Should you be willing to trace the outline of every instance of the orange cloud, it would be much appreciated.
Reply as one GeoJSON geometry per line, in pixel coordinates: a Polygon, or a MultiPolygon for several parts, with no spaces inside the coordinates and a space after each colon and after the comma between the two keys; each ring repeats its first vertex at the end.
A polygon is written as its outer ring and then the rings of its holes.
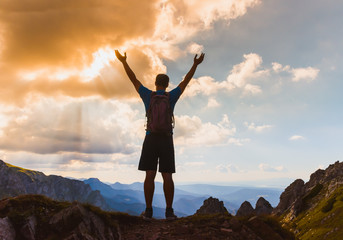
{"type": "Polygon", "coordinates": [[[196,34],[211,27],[213,22],[222,19],[228,21],[245,14],[248,8],[259,4],[259,0],[212,1],[160,0],[118,0],[114,1],[98,0],[75,0],[71,1],[57,0],[0,0],[0,83],[3,87],[0,91],[0,102],[21,104],[28,95],[37,94],[52,96],[64,95],[74,97],[101,96],[105,98],[117,97],[122,98],[137,96],[121,66],[113,55],[113,64],[107,56],[111,53],[106,50],[106,58],[103,65],[92,70],[95,60],[94,54],[101,49],[110,49],[119,48],[128,52],[128,61],[139,79],[148,87],[153,87],[153,82],[157,73],[166,72],[162,59],[174,60],[187,53],[187,49],[181,50],[179,46],[190,41],[194,46],[198,46],[192,39],[196,34]],[[83,76],[86,71],[91,71],[88,77],[83,76]]]}
{"type": "Polygon", "coordinates": [[[156,1],[144,0],[110,1],[102,0],[93,1],[89,0],[75,0],[71,1],[57,0],[32,0],[28,1],[16,0],[2,0],[0,3],[0,22],[4,29],[3,35],[5,47],[3,51],[2,61],[24,68],[47,66],[53,65],[68,66],[72,65],[77,67],[91,60],[91,54],[104,45],[119,46],[129,39],[145,36],[149,36],[154,29],[156,12],[154,6],[156,1]]]}

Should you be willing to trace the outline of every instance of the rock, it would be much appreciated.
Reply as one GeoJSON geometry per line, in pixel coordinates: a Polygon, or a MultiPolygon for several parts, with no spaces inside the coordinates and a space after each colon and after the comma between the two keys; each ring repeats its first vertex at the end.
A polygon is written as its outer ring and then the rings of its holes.
{"type": "Polygon", "coordinates": [[[119,238],[118,234],[117,229],[112,229],[104,224],[103,220],[102,220],[96,215],[94,213],[87,210],[79,203],[75,202],[69,207],[63,210],[56,214],[50,219],[49,223],[51,227],[61,234],[69,233],[65,239],[71,239],[75,240],[80,239],[89,239],[110,240],[119,238]]]}
{"type": "Polygon", "coordinates": [[[239,232],[241,230],[242,226],[242,224],[237,218],[233,217],[234,218],[231,218],[229,222],[230,226],[234,231],[239,232]]]}
{"type": "Polygon", "coordinates": [[[23,235],[26,240],[33,240],[37,239],[35,237],[37,222],[37,220],[35,216],[30,216],[26,221],[26,222],[22,227],[20,230],[22,237],[23,235]]]}
{"type": "Polygon", "coordinates": [[[251,204],[249,203],[251,202],[246,201],[242,203],[236,214],[236,216],[251,216],[256,214],[256,213],[251,204]]]}
{"type": "Polygon", "coordinates": [[[263,239],[266,240],[283,240],[283,238],[276,232],[272,229],[272,227],[267,224],[258,217],[257,216],[253,216],[255,217],[250,218],[248,222],[248,226],[256,231],[254,232],[259,234],[258,235],[263,239]]]}
{"type": "Polygon", "coordinates": [[[0,240],[15,240],[16,236],[15,231],[8,217],[4,217],[6,218],[0,218],[0,240]]]}
{"type": "Polygon", "coordinates": [[[268,215],[272,213],[273,209],[273,208],[269,202],[262,197],[260,197],[256,203],[255,210],[257,215],[268,215]]]}
{"type": "Polygon", "coordinates": [[[302,196],[303,196],[305,188],[304,185],[304,181],[301,179],[296,179],[291,185],[287,187],[280,197],[280,201],[278,205],[273,211],[273,213],[277,215],[281,215],[283,213],[291,207],[293,203],[302,196]]]}
{"type": "Polygon", "coordinates": [[[201,207],[197,210],[196,214],[218,214],[216,213],[223,214],[228,214],[228,212],[226,208],[224,206],[223,201],[219,201],[217,198],[213,198],[211,197],[207,199],[206,199],[201,207]]]}

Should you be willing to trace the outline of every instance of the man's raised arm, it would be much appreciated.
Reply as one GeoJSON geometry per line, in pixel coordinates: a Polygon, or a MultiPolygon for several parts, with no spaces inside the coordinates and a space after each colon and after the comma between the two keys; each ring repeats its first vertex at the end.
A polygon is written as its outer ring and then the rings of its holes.
{"type": "Polygon", "coordinates": [[[197,53],[194,58],[194,62],[190,70],[189,71],[186,75],[182,82],[177,86],[179,86],[181,90],[181,95],[192,78],[196,70],[198,65],[203,61],[205,54],[203,53],[202,52],[198,59],[197,57],[197,53]]]}
{"type": "Polygon", "coordinates": [[[134,86],[137,92],[138,92],[141,85],[142,85],[141,83],[136,77],[134,73],[130,67],[129,66],[126,60],[127,58],[126,52],[125,51],[124,55],[121,55],[118,50],[115,50],[115,52],[116,56],[121,63],[122,63],[127,75],[134,86]]]}

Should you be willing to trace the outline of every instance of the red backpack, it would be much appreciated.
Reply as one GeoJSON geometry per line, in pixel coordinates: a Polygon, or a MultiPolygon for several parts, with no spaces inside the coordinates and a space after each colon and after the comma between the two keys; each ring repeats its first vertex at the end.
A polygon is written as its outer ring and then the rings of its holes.
{"type": "Polygon", "coordinates": [[[169,97],[169,93],[166,92],[162,95],[157,95],[156,92],[152,92],[148,111],[146,117],[147,115],[147,131],[149,131],[155,133],[168,133],[166,134],[172,133],[172,130],[174,126],[174,118],[172,110],[170,106],[169,97]]]}

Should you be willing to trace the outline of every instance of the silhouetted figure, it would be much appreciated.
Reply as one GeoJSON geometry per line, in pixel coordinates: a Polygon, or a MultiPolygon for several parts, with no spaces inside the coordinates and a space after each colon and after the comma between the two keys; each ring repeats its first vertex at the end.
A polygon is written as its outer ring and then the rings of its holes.
{"type": "Polygon", "coordinates": [[[122,64],[130,80],[144,102],[147,118],[148,119],[145,139],[143,145],[138,169],[146,172],[144,184],[144,190],[146,205],[146,209],[142,214],[143,218],[147,220],[151,219],[153,214],[152,205],[154,190],[154,181],[156,174],[158,165],[163,178],[163,187],[166,203],[166,210],[165,217],[170,220],[178,218],[174,214],[172,206],[174,195],[174,183],[171,175],[175,172],[175,162],[172,125],[173,125],[173,113],[174,107],[179,98],[192,78],[198,66],[204,59],[204,52],[199,57],[195,55],[193,65],[185,77],[176,88],[169,92],[166,92],[169,82],[169,77],[164,74],[157,74],[155,82],[156,91],[150,90],[143,86],[127,63],[127,54],[121,55],[117,49],[115,51],[116,56],[122,64]],[[169,102],[168,107],[164,102],[169,102]],[[164,125],[171,126],[165,128],[164,125]]]}

